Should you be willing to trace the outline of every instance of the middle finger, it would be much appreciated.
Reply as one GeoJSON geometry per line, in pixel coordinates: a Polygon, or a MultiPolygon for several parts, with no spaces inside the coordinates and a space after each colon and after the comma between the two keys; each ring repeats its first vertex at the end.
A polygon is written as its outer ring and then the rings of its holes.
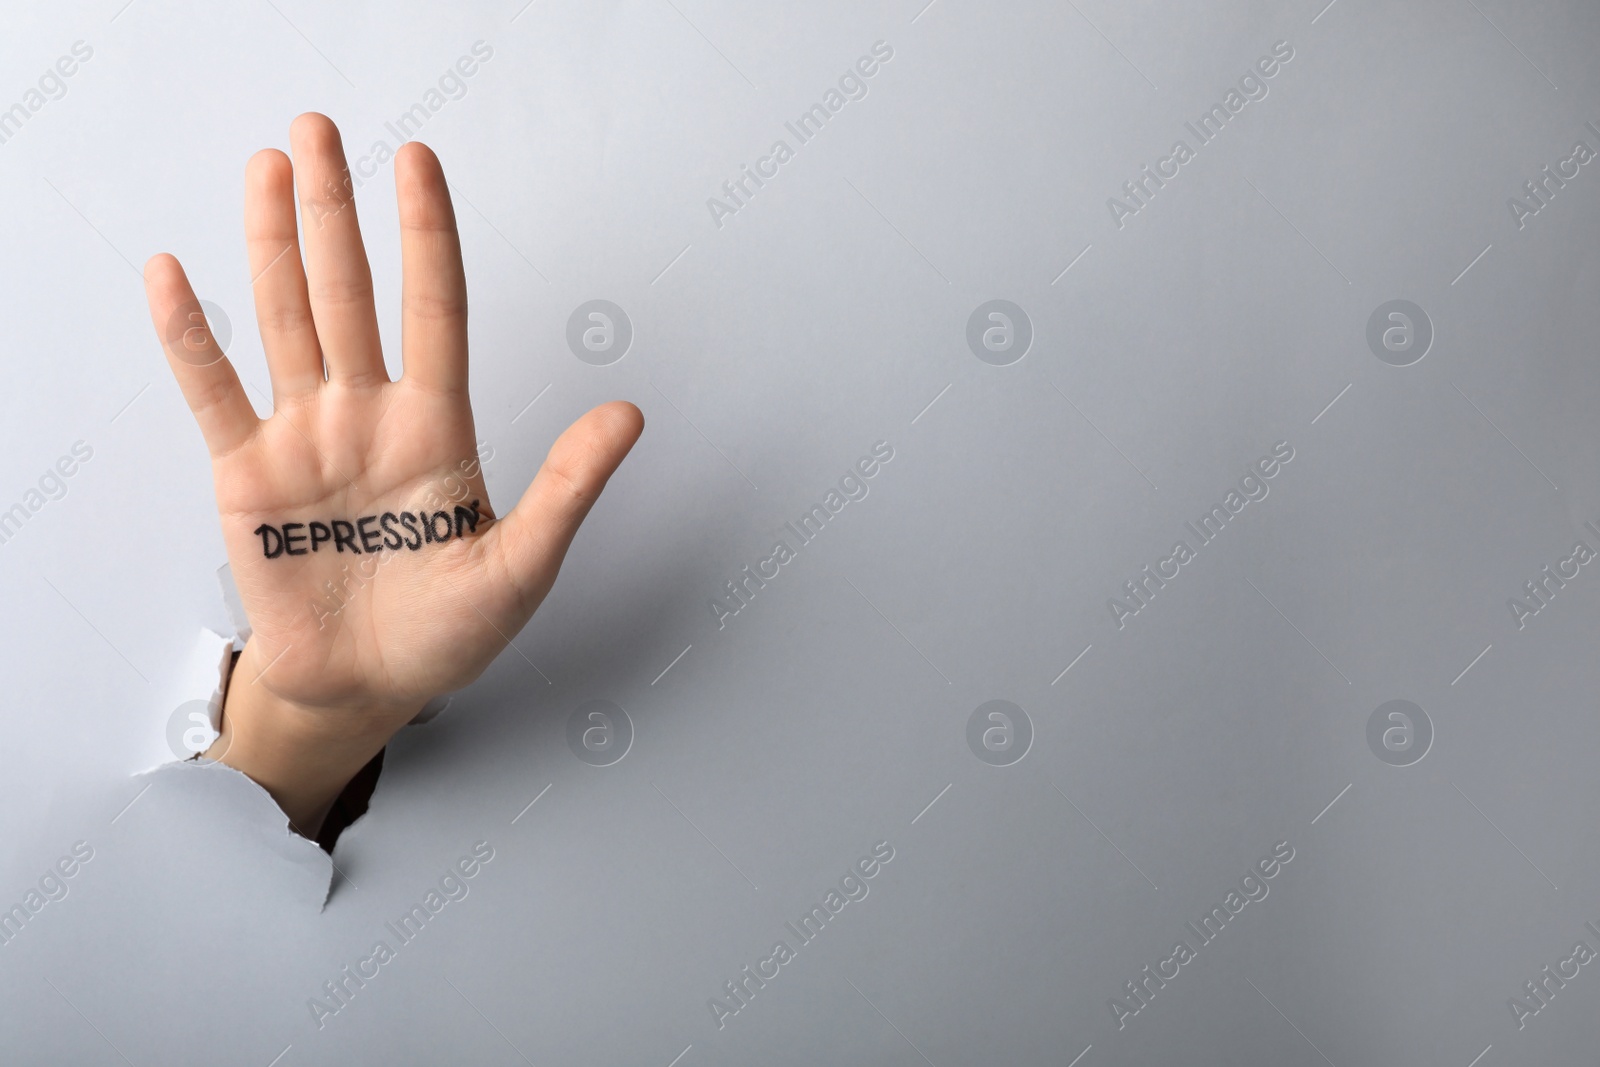
{"type": "Polygon", "coordinates": [[[351,385],[389,381],[382,356],[374,304],[371,274],[357,219],[353,189],[338,130],[328,117],[310,112],[297,118],[290,128],[295,180],[301,205],[306,266],[311,306],[330,381],[341,380],[351,385]]]}

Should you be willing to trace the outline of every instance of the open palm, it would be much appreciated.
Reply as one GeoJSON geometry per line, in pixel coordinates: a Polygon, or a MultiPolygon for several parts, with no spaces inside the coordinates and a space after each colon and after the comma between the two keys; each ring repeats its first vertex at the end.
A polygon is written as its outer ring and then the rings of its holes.
{"type": "Polygon", "coordinates": [[[327,117],[308,113],[290,127],[294,160],[273,149],[256,154],[246,169],[245,225],[258,321],[271,376],[274,411],[260,420],[232,367],[209,334],[184,271],[171,255],[155,256],[145,268],[150,309],[171,365],[211,453],[218,507],[232,571],[253,630],[247,649],[254,682],[312,717],[357,718],[392,733],[431,697],[471,682],[523,626],[549,590],[577,527],[643,428],[636,407],[619,401],[593,409],[561,434],[520,503],[502,519],[492,510],[478,461],[468,386],[466,287],[454,215],[440,163],[421,143],[406,144],[394,159],[403,259],[402,377],[391,382],[382,357],[370,275],[339,133],[327,117]]]}

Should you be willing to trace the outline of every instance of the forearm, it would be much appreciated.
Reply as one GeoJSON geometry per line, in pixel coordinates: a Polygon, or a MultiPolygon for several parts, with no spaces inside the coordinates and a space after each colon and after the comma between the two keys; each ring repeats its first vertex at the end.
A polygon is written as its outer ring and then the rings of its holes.
{"type": "Polygon", "coordinates": [[[253,641],[240,654],[226,690],[220,735],[204,755],[239,770],[266,789],[283,810],[295,831],[315,840],[330,809],[348,782],[384,747],[392,734],[393,714],[367,714],[365,709],[308,708],[276,697],[261,681],[253,641]]]}

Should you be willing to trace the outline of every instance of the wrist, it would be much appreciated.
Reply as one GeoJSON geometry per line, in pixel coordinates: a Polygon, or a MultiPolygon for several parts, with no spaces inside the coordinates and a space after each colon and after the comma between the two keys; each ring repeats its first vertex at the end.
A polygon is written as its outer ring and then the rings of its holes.
{"type": "Polygon", "coordinates": [[[219,736],[204,755],[239,770],[267,790],[287,816],[294,831],[315,840],[331,806],[351,779],[384,747],[390,738],[420,708],[398,709],[372,704],[329,706],[310,705],[283,697],[266,684],[256,642],[251,640],[237,657],[225,691],[219,736]]]}

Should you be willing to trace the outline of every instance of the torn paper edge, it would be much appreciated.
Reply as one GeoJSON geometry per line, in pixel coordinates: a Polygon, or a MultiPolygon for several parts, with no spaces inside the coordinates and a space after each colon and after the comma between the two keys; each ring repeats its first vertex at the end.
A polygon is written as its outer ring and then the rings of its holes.
{"type": "MultiPolygon", "coordinates": [[[[189,654],[169,692],[171,699],[164,704],[160,725],[164,732],[171,710],[189,703],[204,702],[212,739],[219,734],[226,685],[232,669],[234,640],[203,627],[199,631],[189,654]]],[[[136,773],[143,774],[172,762],[180,762],[182,758],[174,754],[171,759],[136,773]]],[[[162,744],[166,748],[167,741],[163,733],[162,744]]]]}
{"type": "Polygon", "coordinates": [[[276,800],[258,783],[242,772],[218,761],[203,759],[168,763],[138,774],[134,778],[182,774],[191,775],[204,774],[221,775],[225,785],[207,783],[220,791],[221,802],[237,807],[237,816],[251,830],[267,839],[267,847],[284,859],[304,870],[320,889],[318,910],[325,910],[331,895],[335,870],[332,859],[318,844],[295,831],[276,800]],[[236,788],[242,782],[244,789],[236,788]]]}
{"type": "MultiPolygon", "coordinates": [[[[164,705],[167,709],[204,701],[208,723],[214,737],[220,734],[226,692],[234,667],[236,654],[244,648],[252,632],[229,566],[224,564],[216,573],[227,614],[235,634],[229,637],[202,626],[164,705]]],[[[335,868],[331,856],[315,842],[293,829],[286,814],[267,790],[244,773],[212,759],[176,756],[134,773],[134,779],[172,772],[181,773],[215,768],[215,773],[233,774],[248,785],[248,793],[260,811],[242,813],[259,830],[268,825],[289,839],[280,854],[291,861],[309,867],[322,885],[321,909],[331,896],[335,868]]],[[[437,717],[453,700],[449,693],[431,699],[407,725],[422,725],[437,717]]],[[[351,824],[365,819],[371,814],[370,809],[351,824]]]]}

